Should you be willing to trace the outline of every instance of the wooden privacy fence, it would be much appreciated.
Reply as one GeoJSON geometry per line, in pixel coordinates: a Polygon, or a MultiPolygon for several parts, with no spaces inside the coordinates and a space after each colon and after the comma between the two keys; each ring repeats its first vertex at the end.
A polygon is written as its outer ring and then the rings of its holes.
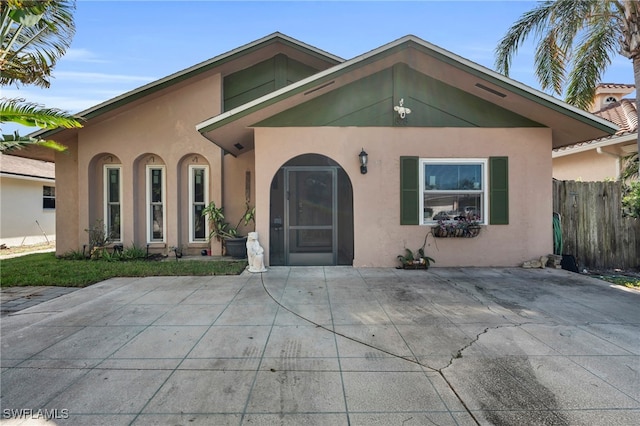
{"type": "Polygon", "coordinates": [[[621,182],[582,182],[553,180],[553,200],[554,212],[560,213],[563,245],[563,253],[575,256],[579,268],[598,269],[627,269],[640,268],[640,220],[621,216],[621,182]]]}

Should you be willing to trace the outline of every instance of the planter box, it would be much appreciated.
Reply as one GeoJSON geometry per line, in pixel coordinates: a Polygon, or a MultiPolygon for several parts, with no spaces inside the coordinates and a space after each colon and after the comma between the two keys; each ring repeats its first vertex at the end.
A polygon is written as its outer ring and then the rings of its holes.
{"type": "Polygon", "coordinates": [[[437,226],[439,227],[432,227],[432,233],[434,237],[441,238],[473,238],[479,235],[481,227],[479,226],[470,226],[463,228],[444,228],[437,226]]]}
{"type": "Polygon", "coordinates": [[[247,237],[241,237],[237,238],[224,239],[224,243],[226,252],[226,255],[239,259],[243,259],[247,258],[247,251],[246,247],[247,237]]]}

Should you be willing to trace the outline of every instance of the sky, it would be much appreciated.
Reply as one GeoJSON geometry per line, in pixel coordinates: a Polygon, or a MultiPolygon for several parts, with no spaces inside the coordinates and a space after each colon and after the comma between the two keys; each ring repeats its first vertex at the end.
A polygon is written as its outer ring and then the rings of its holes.
{"type": "MultiPolygon", "coordinates": [[[[43,105],[76,113],[139,87],[266,36],[274,32],[279,32],[345,59],[350,59],[409,34],[413,35],[493,70],[495,48],[510,26],[525,12],[535,7],[536,2],[513,0],[491,1],[480,0],[400,1],[254,1],[101,1],[79,0],[74,14],[76,33],[71,46],[55,68],[50,88],[44,89],[28,86],[0,88],[2,97],[20,97],[43,105]]],[[[534,40],[520,49],[513,63],[510,77],[536,89],[540,89],[533,72],[534,40]]],[[[619,55],[612,63],[601,81],[608,83],[634,83],[631,61],[619,55]]],[[[2,130],[6,134],[10,127],[5,123],[2,130]]]]}

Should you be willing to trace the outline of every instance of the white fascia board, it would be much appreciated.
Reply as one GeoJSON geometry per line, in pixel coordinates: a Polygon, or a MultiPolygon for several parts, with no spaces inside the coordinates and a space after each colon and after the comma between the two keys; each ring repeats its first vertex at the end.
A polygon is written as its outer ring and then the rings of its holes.
{"type": "Polygon", "coordinates": [[[40,177],[25,175],[9,173],[4,172],[0,172],[0,177],[7,178],[11,178],[21,180],[31,181],[35,181],[52,184],[55,184],[55,178],[50,178],[40,177]]]}

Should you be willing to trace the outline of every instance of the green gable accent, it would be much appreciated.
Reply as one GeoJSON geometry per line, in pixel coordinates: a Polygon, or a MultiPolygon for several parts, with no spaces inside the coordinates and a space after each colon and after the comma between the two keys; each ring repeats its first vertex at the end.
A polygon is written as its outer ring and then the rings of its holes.
{"type": "Polygon", "coordinates": [[[542,127],[540,124],[498,106],[454,87],[415,71],[406,64],[397,64],[392,67],[361,79],[257,123],[257,127],[318,126],[401,126],[424,127],[542,127]],[[399,105],[400,99],[404,99],[404,106],[412,110],[404,122],[399,121],[392,107],[399,105]]]}
{"type": "Polygon", "coordinates": [[[402,156],[400,160],[400,225],[419,225],[419,157],[406,157],[402,156]]]}
{"type": "Polygon", "coordinates": [[[287,57],[283,54],[278,54],[272,58],[235,73],[229,75],[224,78],[224,110],[227,111],[251,101],[316,73],[318,70],[287,57]]]}
{"type": "Polygon", "coordinates": [[[509,223],[509,205],[508,182],[508,157],[490,157],[489,162],[489,182],[490,212],[489,223],[493,225],[503,225],[509,223]]]}

